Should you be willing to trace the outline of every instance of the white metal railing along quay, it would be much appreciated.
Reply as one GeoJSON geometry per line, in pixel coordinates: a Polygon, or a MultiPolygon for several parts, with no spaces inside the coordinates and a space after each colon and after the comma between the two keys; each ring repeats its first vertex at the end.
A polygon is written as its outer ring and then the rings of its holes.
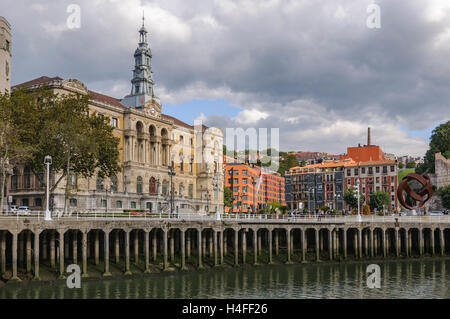
{"type": "MultiPolygon", "coordinates": [[[[260,214],[221,214],[221,220],[229,222],[246,222],[269,223],[284,223],[288,222],[297,223],[355,223],[357,222],[390,223],[398,221],[403,223],[407,222],[412,223],[450,223],[450,215],[441,215],[433,216],[429,215],[421,216],[361,216],[359,221],[357,215],[346,216],[330,215],[326,216],[310,215],[298,215],[294,216],[284,215],[260,214]]],[[[173,213],[137,212],[85,210],[87,211],[52,211],[52,218],[54,220],[135,220],[169,220],[216,221],[215,214],[208,215],[199,213],[181,214],[173,213]]],[[[0,220],[8,220],[31,219],[43,220],[45,215],[45,211],[33,211],[28,214],[11,214],[0,214],[0,220]]]]}

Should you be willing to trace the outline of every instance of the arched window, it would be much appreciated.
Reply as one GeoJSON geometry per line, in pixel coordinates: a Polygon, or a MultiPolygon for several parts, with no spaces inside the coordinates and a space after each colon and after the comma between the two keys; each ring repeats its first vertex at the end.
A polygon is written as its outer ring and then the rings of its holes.
{"type": "Polygon", "coordinates": [[[24,183],[23,188],[27,189],[31,188],[31,169],[27,167],[27,168],[24,169],[24,183]]]}
{"type": "Polygon", "coordinates": [[[97,177],[96,184],[96,190],[99,190],[100,191],[104,189],[104,184],[103,179],[102,177],[98,175],[97,177]]]}
{"type": "Polygon", "coordinates": [[[141,176],[138,176],[137,179],[137,185],[136,183],[137,190],[137,194],[142,194],[143,180],[141,176]]]}
{"type": "Polygon", "coordinates": [[[149,130],[150,137],[151,136],[155,136],[155,127],[154,125],[150,125],[149,130]]]}
{"type": "Polygon", "coordinates": [[[162,184],[162,193],[163,195],[167,195],[168,193],[168,181],[164,180],[162,184]]]}
{"type": "Polygon", "coordinates": [[[111,191],[116,192],[118,191],[118,179],[116,175],[115,175],[111,177],[111,191]]]}
{"type": "Polygon", "coordinates": [[[19,179],[19,175],[20,173],[17,167],[14,167],[13,171],[13,175],[11,177],[11,188],[14,189],[18,189],[19,187],[18,183],[19,179]]]}
{"type": "Polygon", "coordinates": [[[189,184],[188,193],[189,198],[192,199],[193,197],[193,184],[189,184]]]}
{"type": "Polygon", "coordinates": [[[156,181],[154,177],[151,177],[149,181],[149,193],[151,194],[155,194],[156,192],[156,181]]]}

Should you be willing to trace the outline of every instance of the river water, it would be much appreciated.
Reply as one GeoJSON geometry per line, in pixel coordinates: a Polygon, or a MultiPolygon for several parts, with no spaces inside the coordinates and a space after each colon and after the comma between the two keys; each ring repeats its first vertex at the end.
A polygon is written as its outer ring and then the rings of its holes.
{"type": "Polygon", "coordinates": [[[352,263],[279,265],[224,269],[199,272],[180,272],[149,275],[129,278],[123,277],[104,280],[82,281],[80,289],[68,289],[64,281],[53,283],[32,283],[0,287],[0,299],[13,298],[128,298],[260,298],[286,299],[307,298],[450,298],[450,259],[414,259],[416,260],[377,261],[381,271],[380,278],[381,288],[368,288],[366,269],[370,262],[352,263]]]}

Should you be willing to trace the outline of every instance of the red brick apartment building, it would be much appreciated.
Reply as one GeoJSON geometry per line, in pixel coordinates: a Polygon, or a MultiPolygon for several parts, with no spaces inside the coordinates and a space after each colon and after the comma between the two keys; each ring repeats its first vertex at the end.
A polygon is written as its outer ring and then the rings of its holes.
{"type": "Polygon", "coordinates": [[[232,210],[226,207],[226,211],[250,213],[267,206],[268,203],[277,202],[285,206],[285,184],[284,177],[277,172],[267,171],[262,171],[260,167],[251,164],[249,165],[241,163],[234,159],[228,157],[224,157],[225,168],[225,186],[230,188],[233,192],[234,201],[232,210]],[[261,184],[257,193],[257,185],[261,175],[261,184]]]}

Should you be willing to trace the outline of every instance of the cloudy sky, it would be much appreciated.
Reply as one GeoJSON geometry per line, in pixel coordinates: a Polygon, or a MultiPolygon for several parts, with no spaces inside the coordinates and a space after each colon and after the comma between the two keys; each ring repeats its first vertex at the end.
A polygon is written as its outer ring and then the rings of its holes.
{"type": "Polygon", "coordinates": [[[189,123],[200,117],[209,125],[224,128],[231,127],[280,128],[280,148],[284,150],[325,151],[339,154],[345,152],[346,147],[366,143],[367,126],[372,127],[372,143],[381,145],[384,151],[397,154],[424,155],[432,128],[450,117],[450,0],[277,0],[155,0],[72,0],[68,1],[36,0],[2,0],[2,14],[13,26],[13,54],[12,73],[13,85],[44,75],[79,79],[91,89],[119,98],[129,93],[133,62],[132,54],[136,48],[142,13],[144,9],[153,57],[152,62],[157,94],[161,99],[165,113],[176,116],[189,123]],[[367,28],[368,5],[377,3],[381,10],[381,29],[367,28]],[[81,25],[79,29],[69,29],[66,22],[69,15],[67,8],[72,3],[81,7],[81,25]]]}

